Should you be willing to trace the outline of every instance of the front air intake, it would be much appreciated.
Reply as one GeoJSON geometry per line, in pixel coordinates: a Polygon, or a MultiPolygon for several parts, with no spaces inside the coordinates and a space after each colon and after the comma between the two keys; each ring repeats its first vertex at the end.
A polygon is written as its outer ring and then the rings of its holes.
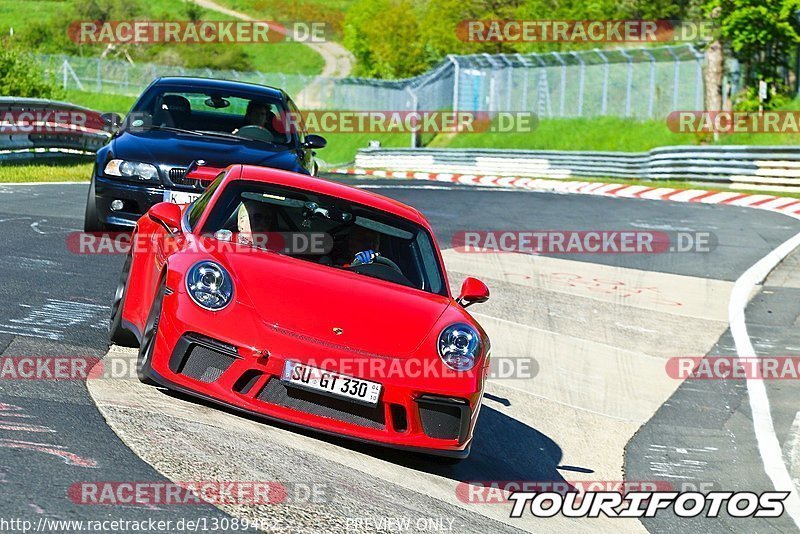
{"type": "Polygon", "coordinates": [[[307,413],[373,429],[385,429],[384,406],[380,403],[374,407],[362,405],[322,395],[286,385],[278,379],[272,377],[256,398],[264,402],[281,406],[307,413]]]}
{"type": "Polygon", "coordinates": [[[469,404],[466,400],[446,397],[440,397],[432,395],[424,395],[416,399],[424,432],[427,436],[439,439],[458,439],[460,444],[466,440],[469,428],[470,414],[469,404]]]}

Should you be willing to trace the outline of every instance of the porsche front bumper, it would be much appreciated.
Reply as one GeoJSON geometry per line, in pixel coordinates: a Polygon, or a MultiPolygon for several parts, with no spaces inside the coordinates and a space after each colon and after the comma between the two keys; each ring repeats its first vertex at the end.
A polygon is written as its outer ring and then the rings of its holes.
{"type": "MultiPolygon", "coordinates": [[[[223,320],[197,320],[196,306],[178,305],[179,300],[189,298],[176,292],[165,299],[151,364],[151,379],[165,387],[198,397],[256,416],[355,440],[443,456],[463,458],[469,454],[473,431],[480,408],[485,372],[480,370],[461,379],[441,380],[413,380],[403,377],[353,376],[382,383],[383,388],[377,406],[368,406],[297,388],[280,380],[285,362],[291,360],[314,365],[314,361],[304,355],[319,353],[321,348],[306,339],[290,339],[270,332],[269,351],[252,350],[263,338],[252,334],[254,328],[245,327],[238,313],[238,328],[228,329],[223,320]],[[239,338],[218,339],[220,331],[247,333],[239,338]]],[[[328,362],[353,356],[327,346],[328,362]]]]}

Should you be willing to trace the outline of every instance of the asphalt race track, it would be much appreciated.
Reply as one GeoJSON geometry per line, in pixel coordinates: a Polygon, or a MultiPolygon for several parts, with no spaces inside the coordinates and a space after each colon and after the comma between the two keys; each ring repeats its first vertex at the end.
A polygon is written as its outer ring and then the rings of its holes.
{"type": "MultiPolygon", "coordinates": [[[[713,532],[798,530],[788,515],[773,520],[679,519],[666,513],[654,519],[510,519],[510,504],[473,502],[464,497],[469,481],[665,481],[678,487],[759,492],[772,489],[758,447],[745,380],[680,382],[666,375],[665,362],[674,356],[736,355],[728,321],[728,305],[735,281],[755,263],[800,231],[800,222],[778,214],[744,208],[506,190],[410,181],[345,180],[418,207],[431,221],[442,249],[450,249],[455,234],[467,230],[651,230],[713,233],[716,244],[710,252],[552,256],[444,253],[447,269],[455,290],[466,275],[480,276],[492,290],[490,302],[470,308],[492,336],[493,353],[509,358],[535,358],[539,373],[533,378],[495,378],[489,383],[471,457],[458,465],[445,465],[429,458],[363,445],[248,419],[128,380],[0,380],[0,497],[6,518],[69,520],[107,519],[222,520],[232,517],[259,520],[265,530],[376,532],[376,520],[391,518],[387,531],[493,532],[536,531],[713,532]],[[108,506],[75,503],[69,488],[83,481],[273,480],[292,488],[326,488],[319,501],[292,494],[287,502],[271,505],[108,506]]],[[[109,307],[123,259],[121,255],[78,255],[67,249],[67,236],[81,228],[87,185],[83,184],[0,185],[0,298],[0,347],[3,357],[105,356],[109,350],[106,330],[109,307]]],[[[748,332],[758,355],[800,356],[800,254],[792,254],[753,292],[745,314],[748,332]]],[[[787,469],[796,481],[800,476],[800,423],[797,381],[767,382],[771,417],[787,469]]]]}

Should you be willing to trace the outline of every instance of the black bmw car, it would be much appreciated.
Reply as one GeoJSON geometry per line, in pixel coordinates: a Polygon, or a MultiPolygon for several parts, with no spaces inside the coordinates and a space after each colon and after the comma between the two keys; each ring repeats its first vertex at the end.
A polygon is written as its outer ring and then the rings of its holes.
{"type": "Polygon", "coordinates": [[[314,149],[323,148],[327,142],[320,136],[306,134],[300,121],[292,121],[291,127],[282,127],[282,118],[299,116],[299,112],[289,96],[279,89],[248,83],[197,78],[171,77],[157,79],[141,95],[126,118],[115,116],[113,127],[118,128],[107,144],[98,150],[87,201],[84,231],[98,231],[133,227],[138,218],[154,204],[164,201],[189,203],[209,184],[186,178],[187,170],[191,164],[221,167],[236,163],[260,165],[313,175],[317,172],[314,149]]]}

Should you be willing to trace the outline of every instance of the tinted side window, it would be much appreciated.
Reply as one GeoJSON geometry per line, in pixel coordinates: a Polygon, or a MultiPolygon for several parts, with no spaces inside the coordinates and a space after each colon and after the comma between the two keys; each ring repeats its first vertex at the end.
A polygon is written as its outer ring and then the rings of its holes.
{"type": "Polygon", "coordinates": [[[307,134],[305,125],[302,119],[302,115],[294,103],[290,98],[287,98],[287,105],[292,116],[300,120],[295,132],[298,136],[299,142],[302,144],[305,140],[306,134],[307,134]]]}
{"type": "Polygon", "coordinates": [[[208,204],[215,191],[221,182],[224,175],[224,173],[220,173],[214,181],[198,199],[191,205],[188,217],[189,227],[194,228],[208,204]]]}

